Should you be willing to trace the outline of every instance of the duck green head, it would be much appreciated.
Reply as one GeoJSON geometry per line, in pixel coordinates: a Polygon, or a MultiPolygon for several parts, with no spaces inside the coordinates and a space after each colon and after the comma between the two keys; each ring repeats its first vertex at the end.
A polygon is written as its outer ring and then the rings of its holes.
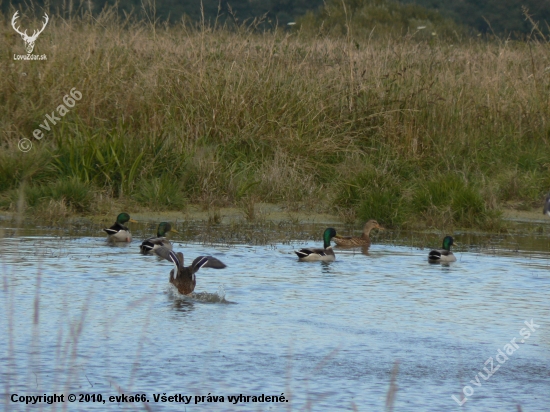
{"type": "Polygon", "coordinates": [[[170,223],[166,222],[161,222],[158,227],[157,233],[157,237],[165,237],[165,235],[169,232],[179,233],[174,229],[172,229],[170,223]]]}
{"type": "Polygon", "coordinates": [[[446,236],[443,240],[443,249],[450,251],[450,246],[454,244],[454,239],[450,236],[446,236]]]}
{"type": "Polygon", "coordinates": [[[135,223],[137,223],[137,221],[133,219],[130,218],[129,214],[128,214],[124,212],[122,213],[121,213],[117,216],[117,220],[116,222],[122,225],[127,222],[129,221],[135,223]]]}
{"type": "Polygon", "coordinates": [[[333,228],[327,228],[324,232],[323,237],[324,243],[324,247],[325,249],[329,247],[330,246],[330,242],[333,237],[337,236],[336,230],[333,228]]]}

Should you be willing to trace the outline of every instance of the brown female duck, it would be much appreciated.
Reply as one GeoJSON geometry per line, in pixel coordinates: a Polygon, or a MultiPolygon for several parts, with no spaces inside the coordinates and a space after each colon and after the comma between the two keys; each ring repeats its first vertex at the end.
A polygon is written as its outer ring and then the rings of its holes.
{"type": "Polygon", "coordinates": [[[385,230],[376,220],[369,220],[365,225],[361,237],[350,237],[336,236],[332,239],[338,246],[353,247],[367,247],[371,245],[370,237],[370,233],[372,229],[385,230]]]}

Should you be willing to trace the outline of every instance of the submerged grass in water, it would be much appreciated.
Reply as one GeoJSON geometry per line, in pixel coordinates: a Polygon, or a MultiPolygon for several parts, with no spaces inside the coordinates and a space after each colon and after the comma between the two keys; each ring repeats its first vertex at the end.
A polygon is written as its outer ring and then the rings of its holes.
{"type": "MultiPolygon", "coordinates": [[[[96,20],[86,16],[65,20],[53,19],[35,47],[49,58],[42,62],[2,61],[1,104],[0,208],[15,209],[21,184],[25,183],[26,207],[35,215],[58,209],[59,213],[111,211],[112,198],[131,206],[141,205],[152,210],[182,210],[189,202],[214,209],[229,205],[241,205],[254,220],[254,201],[279,203],[294,209],[338,212],[349,219],[376,219],[387,226],[457,226],[490,228],[498,226],[499,210],[505,205],[528,209],[538,203],[550,185],[548,130],[550,79],[547,75],[550,54],[546,41],[503,43],[474,39],[457,42],[409,37],[343,38],[300,32],[264,32],[207,27],[200,30],[179,25],[156,28],[118,18],[108,10],[96,20]],[[73,87],[82,92],[82,98],[27,154],[17,150],[17,140],[31,135],[73,87]]],[[[0,31],[9,40],[0,44],[0,52],[8,56],[22,52],[21,39],[13,33],[8,16],[2,16],[0,31]]]]}

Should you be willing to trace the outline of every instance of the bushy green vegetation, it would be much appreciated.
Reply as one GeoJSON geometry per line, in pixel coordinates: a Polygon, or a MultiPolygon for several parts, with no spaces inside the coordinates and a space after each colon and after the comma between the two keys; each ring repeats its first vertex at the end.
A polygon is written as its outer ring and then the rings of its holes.
{"type": "Polygon", "coordinates": [[[388,226],[447,226],[492,227],[504,205],[527,209],[538,205],[550,185],[549,114],[550,109],[549,48],[547,43],[488,42],[481,39],[457,42],[435,36],[424,39],[412,35],[368,37],[328,34],[322,31],[266,32],[260,34],[245,30],[154,26],[119,20],[111,11],[98,17],[52,21],[37,43],[35,53],[46,53],[48,61],[12,61],[12,55],[24,53],[22,41],[13,31],[6,16],[2,21],[0,53],[7,57],[0,61],[0,125],[2,150],[0,154],[0,207],[13,210],[23,198],[29,211],[60,214],[106,211],[114,201],[123,203],[129,212],[141,206],[158,210],[179,210],[193,202],[209,207],[244,204],[253,211],[253,202],[275,202],[293,209],[339,212],[363,220],[373,218],[388,226]],[[73,87],[82,92],[83,98],[38,142],[31,134],[73,87]],[[35,146],[28,154],[18,151],[17,141],[29,137],[35,146]]]}

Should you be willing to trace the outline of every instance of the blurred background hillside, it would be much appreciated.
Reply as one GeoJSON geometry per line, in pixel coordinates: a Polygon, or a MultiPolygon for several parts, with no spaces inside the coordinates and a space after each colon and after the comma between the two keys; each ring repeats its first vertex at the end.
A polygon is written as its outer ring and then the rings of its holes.
{"type": "MultiPolygon", "coordinates": [[[[0,2],[2,13],[7,15],[19,8],[28,9],[33,6],[37,15],[45,7],[55,13],[66,17],[76,12],[91,11],[97,15],[107,6],[116,5],[120,13],[124,15],[131,14],[139,18],[150,19],[155,18],[162,22],[177,22],[183,19],[189,22],[199,22],[202,15],[211,24],[217,20],[222,23],[240,23],[257,19],[263,19],[263,27],[284,26],[291,22],[299,21],[304,17],[309,24],[319,25],[333,23],[335,19],[341,19],[341,13],[334,14],[330,11],[342,9],[342,0],[276,0],[262,1],[240,0],[156,0],[120,0],[68,2],[67,0],[37,0],[30,4],[24,0],[14,0],[10,2],[4,0],[0,2]]],[[[423,21],[428,28],[442,23],[461,26],[468,31],[520,37],[530,33],[532,26],[525,18],[522,10],[525,6],[540,24],[541,29],[547,29],[546,22],[550,21],[550,0],[403,0],[399,1],[381,0],[347,0],[345,3],[351,17],[367,22],[375,22],[385,26],[391,19],[393,28],[407,30],[418,21],[423,21]]]]}

